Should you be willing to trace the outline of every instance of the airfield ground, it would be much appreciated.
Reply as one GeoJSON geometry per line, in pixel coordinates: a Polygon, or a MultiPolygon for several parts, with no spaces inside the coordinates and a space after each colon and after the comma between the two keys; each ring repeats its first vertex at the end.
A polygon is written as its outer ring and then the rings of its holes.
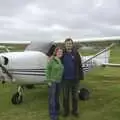
{"type": "MultiPolygon", "coordinates": [[[[64,117],[60,116],[60,120],[79,120],[77,119],[84,120],[119,120],[120,118],[120,68],[111,68],[109,67],[105,68],[96,68],[92,71],[86,75],[85,80],[80,83],[83,84],[89,88],[91,92],[90,100],[86,101],[79,101],[80,116],[79,118],[75,118],[71,116],[67,118],[62,118],[64,117]]],[[[19,105],[15,105],[11,104],[11,98],[12,94],[16,92],[16,87],[15,85],[5,84],[4,87],[1,83],[0,85],[0,120],[49,120],[48,111],[47,86],[41,86],[43,85],[38,86],[37,85],[35,89],[29,90],[25,89],[24,96],[24,101],[23,103],[19,105]]],[[[115,48],[111,51],[111,56],[110,61],[120,63],[120,46],[115,48]]]]}

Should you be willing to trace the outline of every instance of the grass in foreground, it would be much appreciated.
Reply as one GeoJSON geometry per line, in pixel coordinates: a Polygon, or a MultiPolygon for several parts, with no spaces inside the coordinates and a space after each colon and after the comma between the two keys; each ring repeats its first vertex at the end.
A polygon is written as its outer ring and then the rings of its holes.
{"type": "MultiPolygon", "coordinates": [[[[81,84],[83,84],[89,88],[91,92],[90,100],[86,101],[79,101],[80,117],[77,119],[83,120],[91,120],[95,119],[100,120],[119,120],[120,116],[120,106],[120,68],[110,68],[106,67],[108,68],[95,68],[92,72],[88,73],[84,81],[81,81],[81,84]]],[[[7,85],[0,85],[0,120],[27,120],[49,120],[48,111],[47,87],[45,86],[36,86],[36,88],[32,90],[29,90],[25,89],[24,96],[24,101],[22,104],[18,105],[12,105],[11,102],[11,97],[14,92],[16,92],[16,87],[17,86],[5,84],[7,85]]],[[[120,63],[119,60],[118,56],[119,52],[117,53],[113,50],[111,61],[116,61],[116,62],[120,63]],[[118,62],[116,59],[117,58],[118,58],[118,62]]],[[[64,117],[60,116],[60,120],[78,120],[71,116],[67,118],[62,118],[64,117]]],[[[116,49],[114,50],[118,51],[120,50],[116,49]]]]}

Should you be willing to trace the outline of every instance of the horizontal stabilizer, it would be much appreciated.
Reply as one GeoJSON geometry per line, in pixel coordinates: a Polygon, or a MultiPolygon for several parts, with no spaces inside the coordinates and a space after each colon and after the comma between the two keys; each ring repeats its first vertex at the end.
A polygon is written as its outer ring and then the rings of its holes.
{"type": "Polygon", "coordinates": [[[120,67],[120,64],[109,63],[105,63],[101,65],[103,66],[101,67],[107,67],[105,66],[114,67],[120,67]]]}

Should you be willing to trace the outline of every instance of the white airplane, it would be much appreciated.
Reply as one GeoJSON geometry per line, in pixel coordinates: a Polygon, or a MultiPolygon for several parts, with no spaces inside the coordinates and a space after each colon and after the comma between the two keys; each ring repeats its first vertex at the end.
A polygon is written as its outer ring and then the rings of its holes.
{"type": "MultiPolygon", "coordinates": [[[[23,87],[26,85],[34,85],[43,83],[47,83],[46,80],[45,73],[45,69],[50,55],[52,55],[52,53],[54,50],[57,44],[62,43],[64,42],[62,41],[49,42],[47,41],[34,42],[28,41],[0,41],[0,44],[5,45],[15,45],[19,46],[20,45],[24,45],[25,47],[25,51],[21,52],[12,52],[0,53],[0,79],[2,82],[3,83],[7,82],[11,83],[16,84],[18,85],[17,90],[17,92],[13,95],[11,100],[13,104],[18,104],[22,103],[23,99],[23,87]]],[[[83,69],[85,73],[92,69],[95,66],[101,66],[99,65],[108,66],[106,65],[111,66],[120,66],[118,63],[118,65],[109,63],[110,51],[110,47],[111,49],[114,45],[112,44],[106,48],[98,53],[92,56],[82,56],[83,69]]],[[[120,37],[106,37],[102,38],[86,39],[81,39],[77,41],[75,39],[75,43],[82,43],[96,42],[107,41],[112,43],[113,42],[118,42],[120,39],[120,37]]]]}

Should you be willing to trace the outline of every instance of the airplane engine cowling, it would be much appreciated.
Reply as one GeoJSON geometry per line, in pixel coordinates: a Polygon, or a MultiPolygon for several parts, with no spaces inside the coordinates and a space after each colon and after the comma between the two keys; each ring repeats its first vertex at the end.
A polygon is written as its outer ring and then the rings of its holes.
{"type": "Polygon", "coordinates": [[[12,53],[10,57],[11,57],[9,60],[9,69],[13,69],[11,68],[16,69],[36,69],[42,67],[40,68],[45,67],[47,61],[47,57],[44,53],[38,52],[33,51],[33,52],[28,51],[26,52],[12,53]]]}
{"type": "Polygon", "coordinates": [[[0,56],[0,82],[1,80],[3,84],[4,84],[6,80],[4,79],[7,77],[5,77],[7,73],[6,74],[7,71],[5,67],[3,66],[8,64],[8,58],[3,56],[0,56]]]}
{"type": "MultiPolygon", "coordinates": [[[[14,52],[6,53],[5,52],[4,57],[8,58],[9,61],[8,64],[5,65],[6,69],[12,74],[13,78],[15,78],[16,81],[15,82],[19,84],[35,84],[39,83],[44,82],[45,78],[46,79],[45,75],[45,71],[48,60],[48,58],[44,53],[36,51],[26,51],[24,52],[14,52]]],[[[3,60],[2,62],[4,62],[3,60]]]]}

